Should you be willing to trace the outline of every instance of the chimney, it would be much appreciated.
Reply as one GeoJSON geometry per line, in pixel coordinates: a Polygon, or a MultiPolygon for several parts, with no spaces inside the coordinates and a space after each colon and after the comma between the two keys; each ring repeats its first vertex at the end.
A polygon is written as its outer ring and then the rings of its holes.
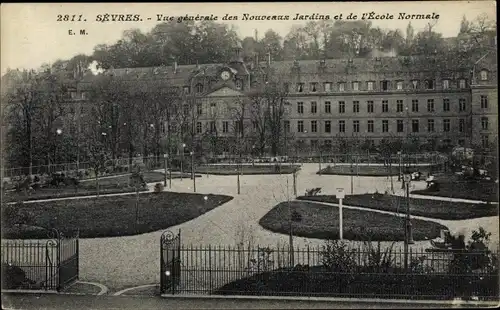
{"type": "Polygon", "coordinates": [[[177,61],[174,61],[174,73],[177,73],[177,61]]]}
{"type": "Polygon", "coordinates": [[[258,41],[258,32],[256,28],[255,31],[255,41],[258,41]]]}

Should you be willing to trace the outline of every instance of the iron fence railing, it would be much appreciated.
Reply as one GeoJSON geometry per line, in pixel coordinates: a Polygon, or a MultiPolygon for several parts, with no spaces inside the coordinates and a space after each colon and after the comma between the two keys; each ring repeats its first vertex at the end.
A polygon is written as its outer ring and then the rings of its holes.
{"type": "Polygon", "coordinates": [[[54,240],[42,241],[14,240],[2,240],[1,258],[4,277],[3,278],[2,288],[13,289],[34,289],[57,290],[58,286],[58,270],[57,266],[59,251],[58,244],[54,240]]]}
{"type": "Polygon", "coordinates": [[[460,252],[431,252],[413,249],[406,256],[402,249],[383,250],[360,247],[332,252],[319,247],[294,249],[293,256],[288,248],[236,247],[192,247],[180,246],[180,284],[174,289],[177,294],[246,295],[288,295],[321,296],[405,298],[429,298],[448,299],[460,295],[472,295],[487,299],[498,297],[498,278],[497,253],[483,252],[470,253],[460,252]],[[405,258],[408,262],[405,270],[405,258]]]}
{"type": "Polygon", "coordinates": [[[20,289],[60,291],[78,279],[79,271],[79,242],[78,235],[69,238],[65,237],[60,233],[56,231],[55,238],[44,240],[18,240],[2,239],[1,244],[2,280],[2,289],[20,289]]]}

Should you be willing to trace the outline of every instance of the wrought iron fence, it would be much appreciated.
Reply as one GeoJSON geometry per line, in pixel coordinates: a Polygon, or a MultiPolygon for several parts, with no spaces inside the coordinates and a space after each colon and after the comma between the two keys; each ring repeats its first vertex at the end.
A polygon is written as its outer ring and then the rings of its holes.
{"type": "Polygon", "coordinates": [[[166,293],[175,294],[246,295],[290,295],[313,296],[401,298],[419,298],[448,299],[463,295],[478,296],[484,299],[498,298],[498,253],[482,252],[469,253],[461,252],[431,252],[413,249],[407,255],[400,249],[379,249],[375,247],[339,248],[334,251],[318,247],[296,248],[292,253],[288,248],[238,247],[192,247],[180,246],[180,280],[178,286],[166,293]]]}
{"type": "Polygon", "coordinates": [[[2,289],[20,289],[43,290],[52,290],[59,291],[78,279],[79,269],[79,245],[78,236],[67,238],[55,230],[48,240],[10,240],[2,239],[1,243],[2,279],[2,289]]]}

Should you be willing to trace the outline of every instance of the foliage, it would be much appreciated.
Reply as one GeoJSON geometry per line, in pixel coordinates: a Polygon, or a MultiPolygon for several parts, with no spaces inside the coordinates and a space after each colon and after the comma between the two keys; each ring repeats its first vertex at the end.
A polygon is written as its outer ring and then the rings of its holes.
{"type": "Polygon", "coordinates": [[[462,274],[471,273],[475,270],[481,269],[482,270],[498,270],[498,256],[489,249],[489,240],[491,233],[487,232],[482,226],[477,230],[473,230],[471,238],[466,244],[464,241],[464,235],[450,236],[453,248],[458,251],[454,254],[452,262],[450,263],[449,270],[450,273],[458,273],[462,274]]]}
{"type": "Polygon", "coordinates": [[[391,245],[384,250],[382,250],[380,241],[377,242],[377,246],[374,246],[372,241],[367,241],[363,242],[364,248],[363,252],[365,253],[365,267],[367,267],[369,272],[387,272],[394,267],[394,257],[392,256],[392,252],[395,242],[392,242],[391,245]]]}
{"type": "Polygon", "coordinates": [[[409,267],[411,273],[422,274],[428,274],[434,272],[434,269],[430,266],[425,264],[425,260],[428,258],[425,256],[422,256],[418,257],[412,257],[410,262],[409,267]]]}
{"type": "Polygon", "coordinates": [[[272,258],[273,250],[269,247],[258,247],[257,252],[257,258],[253,258],[249,260],[249,265],[248,270],[258,272],[271,271],[274,267],[274,261],[272,258]]]}
{"type": "Polygon", "coordinates": [[[347,242],[339,240],[327,240],[325,244],[322,246],[322,250],[321,254],[322,258],[322,264],[330,271],[334,272],[351,273],[355,271],[356,267],[356,250],[350,249],[347,242]]]}
{"type": "Polygon", "coordinates": [[[6,204],[2,206],[2,223],[8,227],[11,227],[17,225],[29,225],[33,224],[34,220],[34,215],[31,211],[21,208],[22,204],[23,203],[19,203],[15,204],[6,204]]]}

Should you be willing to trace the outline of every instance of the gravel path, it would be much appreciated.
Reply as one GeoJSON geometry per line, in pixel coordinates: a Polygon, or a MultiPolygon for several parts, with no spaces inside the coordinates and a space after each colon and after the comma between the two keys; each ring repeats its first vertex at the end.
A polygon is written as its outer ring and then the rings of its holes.
{"type": "MultiPolygon", "coordinates": [[[[252,239],[254,244],[275,246],[288,243],[288,236],[264,230],[257,222],[278,203],[293,197],[293,175],[249,175],[241,176],[241,194],[237,195],[236,176],[204,175],[196,180],[197,192],[207,194],[222,194],[234,196],[233,200],[195,219],[169,229],[173,231],[181,230],[182,243],[186,245],[232,245],[252,239]]],[[[159,242],[162,231],[133,236],[80,240],[80,280],[103,283],[113,291],[139,285],[159,283],[159,242]]],[[[298,195],[302,195],[307,188],[322,187],[322,194],[335,194],[337,187],[344,187],[346,194],[350,193],[351,176],[317,175],[318,163],[303,164],[297,178],[297,187],[298,195]]],[[[453,232],[462,232],[468,237],[473,230],[481,226],[492,233],[492,240],[499,241],[498,217],[487,217],[477,219],[454,221],[428,219],[445,225],[453,232]]],[[[390,190],[390,177],[353,177],[354,194],[363,194],[377,191],[381,193],[390,190]]],[[[193,180],[186,179],[172,179],[172,187],[169,191],[192,193],[193,180]]],[[[296,237],[294,241],[295,246],[302,247],[306,245],[317,246],[323,244],[322,240],[296,237]]],[[[405,194],[395,176],[393,182],[396,196],[405,194]]],[[[415,242],[412,247],[421,249],[429,246],[428,241],[415,242]]],[[[426,182],[412,182],[412,190],[424,188],[426,182]]],[[[423,198],[442,200],[450,200],[450,198],[424,196],[423,198]]],[[[153,190],[155,183],[150,183],[148,187],[149,191],[153,190]]],[[[134,193],[110,194],[115,197],[134,193]]],[[[383,242],[382,246],[387,246],[391,242],[383,242]]],[[[350,241],[354,246],[358,242],[350,241]]],[[[396,246],[403,246],[401,241],[396,246]]],[[[420,198],[415,195],[411,197],[420,198]]]]}
{"type": "MultiPolygon", "coordinates": [[[[233,195],[235,199],[195,219],[169,229],[173,231],[181,230],[182,243],[188,245],[233,245],[252,238],[255,244],[273,246],[287,243],[289,236],[265,231],[257,222],[279,202],[287,199],[287,179],[289,187],[289,196],[293,196],[292,185],[292,175],[267,175],[241,176],[241,194],[237,196],[236,176],[204,176],[196,179],[197,193],[233,195]]],[[[133,236],[92,239],[82,239],[80,243],[80,279],[104,284],[114,291],[128,287],[146,284],[159,283],[159,242],[162,231],[133,236]]],[[[305,164],[299,173],[297,187],[299,196],[309,188],[322,186],[322,194],[335,194],[336,187],[343,187],[350,193],[350,176],[315,175],[318,164],[305,164]]],[[[432,220],[447,226],[453,231],[462,232],[469,236],[471,231],[481,226],[492,232],[494,240],[498,240],[498,216],[477,219],[457,221],[432,220]]],[[[359,194],[378,191],[382,193],[390,188],[390,180],[385,177],[353,177],[354,193],[359,194]]],[[[170,190],[178,192],[192,192],[192,179],[174,179],[170,190]]],[[[320,239],[295,238],[294,243],[299,247],[307,245],[315,246],[323,244],[320,239]]],[[[413,247],[420,248],[429,246],[427,241],[416,242],[413,247]]],[[[415,189],[425,186],[425,182],[414,182],[415,189]]],[[[396,177],[394,178],[394,188],[400,187],[396,177]]],[[[388,246],[388,242],[382,244],[388,246]]]]}

